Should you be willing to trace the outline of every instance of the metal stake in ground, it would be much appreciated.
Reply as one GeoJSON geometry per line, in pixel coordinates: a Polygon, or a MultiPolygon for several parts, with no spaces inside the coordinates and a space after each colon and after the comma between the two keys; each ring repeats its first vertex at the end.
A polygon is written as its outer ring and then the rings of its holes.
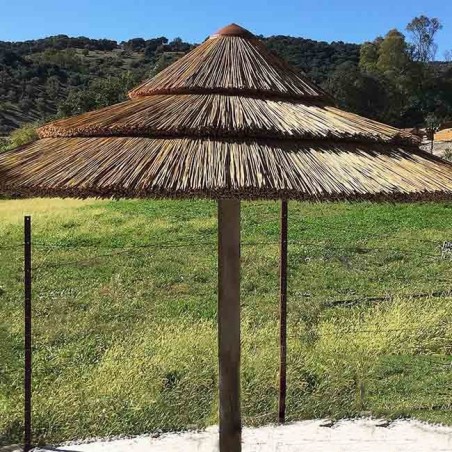
{"type": "Polygon", "coordinates": [[[286,371],[287,349],[287,244],[288,222],[288,207],[287,200],[282,200],[281,205],[281,219],[280,242],[280,360],[279,383],[279,409],[278,418],[280,423],[285,423],[286,399],[286,371]]]}
{"type": "Polygon", "coordinates": [[[24,452],[28,452],[31,448],[31,408],[32,386],[32,358],[31,341],[32,323],[31,300],[32,281],[31,264],[31,216],[25,216],[24,219],[24,336],[25,334],[24,343],[25,352],[24,369],[24,452]]]}
{"type": "Polygon", "coordinates": [[[240,200],[227,199],[218,201],[218,269],[219,273],[218,302],[218,333],[219,355],[219,408],[220,452],[241,452],[240,377],[240,200]]]}

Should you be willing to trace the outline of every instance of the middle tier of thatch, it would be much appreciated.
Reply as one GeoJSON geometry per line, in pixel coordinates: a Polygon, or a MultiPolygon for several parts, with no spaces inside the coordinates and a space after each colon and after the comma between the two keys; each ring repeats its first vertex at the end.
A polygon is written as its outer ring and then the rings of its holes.
{"type": "Polygon", "coordinates": [[[263,138],[300,139],[326,139],[379,142],[413,142],[415,138],[395,128],[336,108],[322,102],[263,99],[233,95],[209,94],[180,95],[155,95],[131,100],[109,107],[70,118],[53,122],[38,130],[41,138],[58,137],[127,136],[157,136],[178,137],[183,136],[221,138],[263,138]]]}

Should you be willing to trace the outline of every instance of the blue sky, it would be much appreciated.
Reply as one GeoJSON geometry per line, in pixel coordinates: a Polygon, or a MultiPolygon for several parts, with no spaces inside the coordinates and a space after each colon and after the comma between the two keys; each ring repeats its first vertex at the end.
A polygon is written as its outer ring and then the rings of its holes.
{"type": "Polygon", "coordinates": [[[234,22],[246,27],[255,33],[264,35],[283,34],[327,41],[340,40],[348,42],[362,42],[383,34],[392,28],[404,29],[406,25],[414,16],[422,14],[440,18],[444,26],[438,37],[439,50],[438,55],[440,59],[445,50],[452,49],[452,0],[336,0],[332,1],[322,0],[219,0],[215,1],[199,0],[86,0],[69,1],[59,0],[0,0],[0,40],[10,41],[32,39],[58,34],[125,40],[134,37],[152,37],[164,35],[171,39],[178,36],[187,41],[198,43],[221,26],[234,22]]]}

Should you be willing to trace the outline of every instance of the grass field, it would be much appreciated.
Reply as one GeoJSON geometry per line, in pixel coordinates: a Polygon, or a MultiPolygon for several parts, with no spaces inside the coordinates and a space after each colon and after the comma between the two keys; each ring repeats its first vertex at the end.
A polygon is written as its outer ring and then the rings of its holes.
{"type": "MultiPolygon", "coordinates": [[[[84,201],[40,200],[0,200],[0,443],[20,442],[22,410],[22,225],[24,212],[33,214],[34,320],[34,441],[53,442],[78,438],[202,427],[217,422],[216,275],[216,204],[208,201],[84,201]]],[[[452,238],[452,204],[391,205],[351,204],[306,204],[293,202],[289,206],[289,278],[288,419],[361,416],[409,417],[452,424],[452,298],[426,295],[452,289],[452,260],[441,258],[440,244],[452,238]],[[378,303],[364,300],[364,296],[394,296],[378,303]],[[359,302],[332,304],[334,300],[355,300],[359,302]]],[[[242,332],[243,352],[242,381],[244,421],[248,426],[272,422],[277,418],[279,205],[275,202],[242,203],[242,332]]]]}

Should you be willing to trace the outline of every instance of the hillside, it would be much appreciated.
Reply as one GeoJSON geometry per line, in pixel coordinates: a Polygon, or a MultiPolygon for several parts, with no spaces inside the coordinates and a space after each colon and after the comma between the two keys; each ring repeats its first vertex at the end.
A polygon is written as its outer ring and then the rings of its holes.
{"type": "MultiPolygon", "coordinates": [[[[116,103],[126,99],[128,90],[142,81],[158,72],[193,48],[196,44],[184,42],[179,37],[169,41],[165,36],[150,39],[136,38],[122,42],[59,35],[38,40],[22,42],[0,42],[0,136],[10,132],[25,123],[39,123],[53,118],[70,116],[116,103]]],[[[260,37],[271,50],[302,71],[334,96],[339,107],[398,127],[433,127],[452,119],[452,63],[433,60],[420,60],[415,41],[397,30],[391,30],[383,36],[361,45],[339,42],[321,42],[298,37],[282,36],[260,37]]],[[[0,149],[13,144],[0,142],[0,149]]]]}
{"type": "MultiPolygon", "coordinates": [[[[71,38],[63,35],[38,40],[22,42],[0,42],[0,135],[5,134],[25,123],[45,120],[57,114],[64,115],[100,106],[88,96],[83,96],[82,92],[113,77],[112,84],[119,81],[125,86],[124,90],[119,92],[104,86],[94,91],[103,93],[105,89],[110,92],[103,103],[111,103],[121,100],[126,90],[154,72],[158,71],[193,47],[195,45],[176,39],[169,42],[167,38],[163,37],[146,40],[139,38],[120,43],[109,40],[97,40],[85,38],[71,38]]],[[[319,83],[323,83],[339,64],[345,61],[359,62],[359,46],[354,44],[318,42],[306,39],[283,36],[275,36],[267,38],[263,38],[271,49],[308,74],[319,83]]]]}

